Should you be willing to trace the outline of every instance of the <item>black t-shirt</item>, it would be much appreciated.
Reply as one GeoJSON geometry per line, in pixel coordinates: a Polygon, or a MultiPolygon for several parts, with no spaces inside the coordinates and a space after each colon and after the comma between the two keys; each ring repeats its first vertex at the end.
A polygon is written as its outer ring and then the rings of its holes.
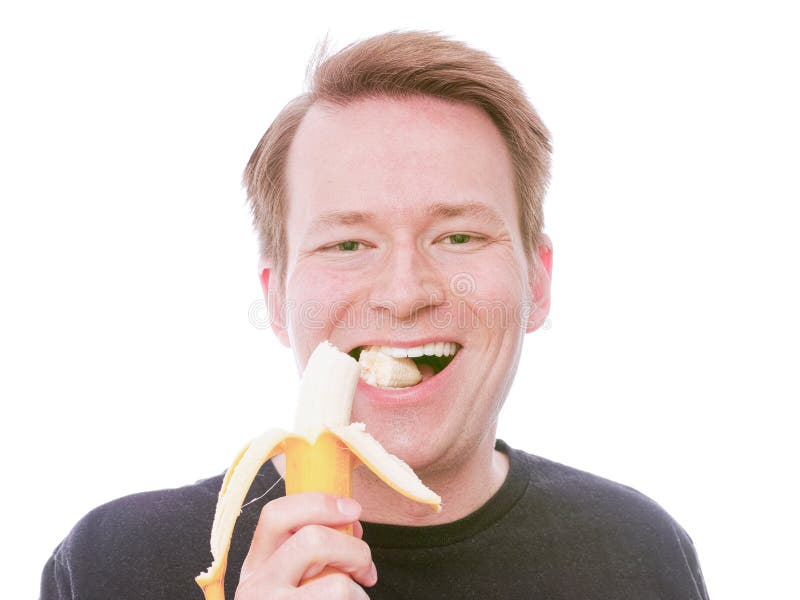
{"type": "MultiPolygon", "coordinates": [[[[366,590],[371,599],[417,599],[634,600],[708,600],[693,544],[681,527],[655,503],[631,488],[510,448],[500,440],[496,447],[509,456],[509,474],[500,489],[484,506],[463,519],[442,525],[417,527],[364,523],[364,538],[371,548],[378,572],[378,585],[366,590]]],[[[94,509],[78,523],[48,561],[42,577],[41,600],[70,599],[203,599],[194,577],[210,565],[209,535],[222,475],[187,487],[130,495],[94,509]]],[[[244,508],[234,531],[226,578],[226,597],[232,599],[261,507],[286,491],[270,461],[259,472],[245,502],[257,499],[244,508]]]]}

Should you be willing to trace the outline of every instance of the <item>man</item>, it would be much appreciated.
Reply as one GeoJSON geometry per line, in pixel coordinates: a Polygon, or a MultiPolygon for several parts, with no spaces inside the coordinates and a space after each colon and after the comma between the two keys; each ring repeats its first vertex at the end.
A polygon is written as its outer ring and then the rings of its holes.
{"type": "MultiPolygon", "coordinates": [[[[355,356],[370,346],[387,354],[415,356],[422,382],[395,390],[360,382],[352,412],[389,451],[403,458],[443,500],[444,511],[436,514],[397,495],[364,469],[354,471],[353,500],[318,494],[283,495],[281,457],[262,467],[234,533],[226,581],[228,598],[366,598],[387,598],[698,599],[707,597],[691,541],[682,529],[653,502],[628,488],[510,448],[495,439],[497,420],[517,368],[524,335],[541,326],[548,312],[553,247],[542,231],[542,204],[549,164],[548,134],[516,81],[485,54],[431,33],[390,33],[351,46],[317,65],[310,92],[288,104],[261,140],[244,174],[263,256],[260,277],[272,313],[274,334],[291,349],[301,370],[319,342],[326,339],[355,356]],[[347,536],[329,526],[354,523],[356,536],[347,536]],[[316,578],[325,566],[336,571],[316,578]]],[[[136,495],[102,506],[85,517],[55,552],[43,575],[42,598],[200,598],[193,577],[209,566],[208,536],[221,477],[183,488],[136,495]]]]}

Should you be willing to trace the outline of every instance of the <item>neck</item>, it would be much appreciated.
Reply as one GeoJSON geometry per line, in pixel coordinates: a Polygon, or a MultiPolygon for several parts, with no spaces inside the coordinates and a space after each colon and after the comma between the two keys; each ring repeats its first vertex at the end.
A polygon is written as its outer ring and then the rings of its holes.
{"type": "MultiPolygon", "coordinates": [[[[509,467],[508,456],[494,449],[494,434],[492,430],[474,451],[445,468],[418,470],[417,474],[424,483],[442,497],[442,511],[437,513],[430,508],[410,500],[393,490],[362,465],[354,470],[352,476],[352,495],[362,506],[362,520],[375,523],[416,526],[426,526],[453,522],[470,514],[487,502],[497,491],[505,480],[509,467]]],[[[281,454],[272,459],[279,474],[285,478],[285,457],[281,454]]]]}
{"type": "Polygon", "coordinates": [[[363,466],[353,471],[353,496],[363,505],[362,519],[369,522],[402,525],[427,526],[451,522],[467,516],[485,504],[497,491],[504,481],[508,471],[508,457],[494,449],[494,436],[492,435],[464,459],[445,469],[421,469],[417,473],[425,484],[442,497],[442,512],[436,513],[428,507],[412,501],[395,492],[363,466]]]}

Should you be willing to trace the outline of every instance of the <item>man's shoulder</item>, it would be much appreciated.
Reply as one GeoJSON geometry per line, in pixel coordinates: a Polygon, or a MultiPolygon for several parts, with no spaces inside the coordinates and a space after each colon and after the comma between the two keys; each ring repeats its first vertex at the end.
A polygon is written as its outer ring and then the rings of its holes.
{"type": "Polygon", "coordinates": [[[601,520],[623,518],[627,521],[640,517],[651,523],[655,520],[670,524],[674,522],[668,513],[654,500],[632,487],[592,473],[516,449],[508,449],[523,466],[528,480],[528,493],[544,506],[556,509],[561,513],[577,518],[581,517],[601,520]]]}
{"type": "Polygon", "coordinates": [[[135,532],[147,536],[156,523],[161,529],[191,520],[201,521],[207,518],[209,509],[213,515],[217,495],[222,479],[220,475],[185,486],[142,492],[124,496],[98,506],[85,515],[76,525],[70,534],[68,541],[79,541],[88,537],[96,544],[106,540],[117,542],[118,531],[135,532]]]}
{"type": "Polygon", "coordinates": [[[139,590],[146,589],[150,580],[158,579],[162,582],[175,576],[177,580],[194,584],[192,577],[208,567],[212,559],[208,542],[219,488],[223,479],[220,475],[181,487],[136,493],[113,500],[95,508],[81,518],[55,551],[51,560],[54,578],[69,582],[69,587],[90,595],[125,598],[134,591],[129,587],[139,581],[139,590]]]}
{"type": "Polygon", "coordinates": [[[622,559],[644,560],[644,556],[650,556],[656,561],[666,559],[665,552],[672,555],[676,561],[683,562],[689,554],[694,555],[692,540],[678,522],[656,501],[632,487],[555,461],[514,449],[510,450],[523,465],[528,478],[521,518],[526,519],[546,536],[549,530],[560,544],[573,544],[584,547],[615,548],[622,559]]]}
{"type": "MultiPolygon", "coordinates": [[[[126,599],[137,597],[185,598],[202,596],[193,578],[211,565],[210,534],[223,474],[185,486],[138,493],[122,497],[95,508],[80,520],[57,548],[45,568],[42,579],[42,598],[95,597],[126,599]]],[[[240,564],[249,546],[251,534],[264,503],[284,493],[279,476],[269,460],[256,475],[245,500],[251,506],[238,518],[232,541],[229,565],[240,564]]]]}
{"type": "Polygon", "coordinates": [[[520,476],[527,479],[525,491],[516,507],[513,521],[520,533],[519,547],[535,539],[531,553],[563,567],[563,571],[570,573],[576,591],[590,589],[588,582],[610,577],[609,586],[618,586],[620,591],[617,597],[668,597],[707,598],[704,583],[691,538],[666,510],[655,501],[632,487],[554,461],[510,448],[509,454],[518,465],[520,476]],[[636,587],[647,584],[648,589],[636,587]]]}

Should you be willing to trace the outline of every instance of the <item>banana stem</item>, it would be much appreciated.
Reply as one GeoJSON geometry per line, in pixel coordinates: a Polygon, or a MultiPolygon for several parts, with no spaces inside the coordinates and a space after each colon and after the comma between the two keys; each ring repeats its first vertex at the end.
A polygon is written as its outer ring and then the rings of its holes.
{"type": "Polygon", "coordinates": [[[225,600],[224,589],[224,573],[222,579],[217,579],[211,582],[206,586],[201,589],[204,596],[205,600],[225,600]]]}
{"type": "Polygon", "coordinates": [[[202,583],[198,581],[202,591],[205,600],[225,600],[224,585],[225,576],[227,565],[227,554],[219,562],[219,566],[215,577],[202,583]]]}

